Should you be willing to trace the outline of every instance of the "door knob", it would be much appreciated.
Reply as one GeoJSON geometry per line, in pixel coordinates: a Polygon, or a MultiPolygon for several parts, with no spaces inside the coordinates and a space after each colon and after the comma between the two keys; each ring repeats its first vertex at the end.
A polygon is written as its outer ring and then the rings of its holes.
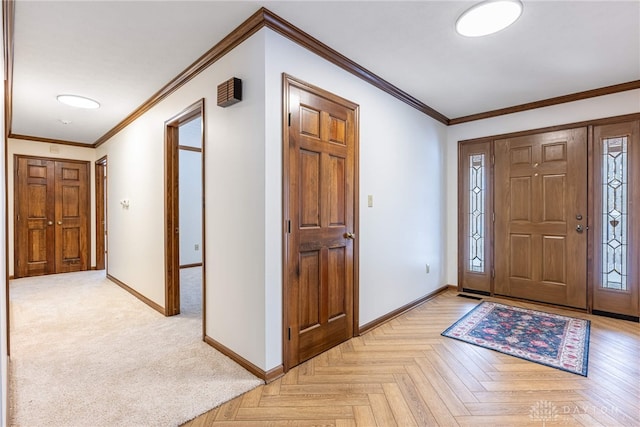
{"type": "Polygon", "coordinates": [[[348,233],[345,233],[344,237],[350,239],[355,239],[355,234],[350,232],[346,232],[348,233]]]}
{"type": "Polygon", "coordinates": [[[62,225],[62,221],[57,221],[58,226],[59,225],[62,225]]]}
{"type": "Polygon", "coordinates": [[[582,233],[584,229],[583,230],[583,226],[580,224],[579,223],[576,227],[576,231],[579,233],[582,233]]]}
{"type": "Polygon", "coordinates": [[[48,221],[47,224],[48,225],[50,226],[53,225],[53,221],[48,221]]]}

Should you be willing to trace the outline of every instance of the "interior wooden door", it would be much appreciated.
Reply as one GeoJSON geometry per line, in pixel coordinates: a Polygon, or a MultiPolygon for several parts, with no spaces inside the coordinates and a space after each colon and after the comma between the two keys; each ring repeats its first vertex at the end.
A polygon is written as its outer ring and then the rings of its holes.
{"type": "Polygon", "coordinates": [[[16,220],[14,245],[15,261],[15,277],[22,277],[84,270],[88,270],[90,241],[89,237],[89,163],[20,156],[15,156],[16,178],[14,187],[16,220]]]}
{"type": "Polygon", "coordinates": [[[14,277],[24,277],[50,274],[55,272],[55,207],[54,183],[55,163],[49,160],[21,157],[15,157],[16,170],[15,195],[15,236],[14,243],[15,265],[14,277]]]}
{"type": "Polygon", "coordinates": [[[587,136],[585,127],[495,141],[495,293],[502,295],[585,309],[587,305],[587,136]]]}
{"type": "Polygon", "coordinates": [[[286,246],[285,313],[285,369],[290,368],[352,337],[354,328],[355,220],[357,117],[357,105],[285,76],[286,94],[289,114],[285,139],[285,190],[286,246]]]}
{"type": "Polygon", "coordinates": [[[88,177],[89,163],[55,161],[55,216],[56,220],[55,229],[55,264],[57,273],[87,270],[88,262],[89,236],[88,232],[89,218],[88,208],[89,204],[88,177]]]}

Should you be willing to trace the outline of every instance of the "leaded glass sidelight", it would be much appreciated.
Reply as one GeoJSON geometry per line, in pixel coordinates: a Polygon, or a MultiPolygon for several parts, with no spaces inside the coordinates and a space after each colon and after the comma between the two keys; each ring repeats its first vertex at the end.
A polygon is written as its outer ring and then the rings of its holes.
{"type": "Polygon", "coordinates": [[[484,228],[485,216],[486,183],[485,154],[474,154],[469,156],[469,215],[469,271],[483,273],[485,270],[485,226],[484,228]]]}
{"type": "Polygon", "coordinates": [[[602,288],[627,291],[627,287],[628,213],[628,199],[627,140],[627,136],[603,139],[602,178],[602,288]]]}

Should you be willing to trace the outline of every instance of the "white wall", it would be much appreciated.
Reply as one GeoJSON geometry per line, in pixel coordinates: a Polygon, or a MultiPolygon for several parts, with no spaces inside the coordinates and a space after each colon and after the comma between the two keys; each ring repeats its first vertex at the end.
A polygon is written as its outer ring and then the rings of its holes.
{"type": "Polygon", "coordinates": [[[206,252],[207,307],[206,334],[265,371],[282,364],[282,196],[281,73],[285,72],[360,104],[360,324],[366,324],[444,285],[444,154],[446,131],[444,126],[267,29],[262,29],[96,150],[96,159],[108,154],[109,168],[109,273],[160,305],[164,305],[163,176],[164,122],[200,98],[205,97],[205,154],[206,252]],[[243,80],[243,101],[228,108],[215,107],[216,85],[234,76],[243,80]],[[123,198],[130,198],[130,209],[121,209],[117,201],[123,198]],[[366,208],[367,194],[374,195],[374,208],[366,208]],[[431,264],[431,274],[425,272],[425,263],[431,264]]]}
{"type": "MultiPolygon", "coordinates": [[[[186,265],[202,263],[202,154],[198,152],[179,149],[179,193],[180,265],[186,265]]],[[[179,144],[197,148],[201,148],[201,119],[195,119],[179,127],[179,144]]]]}
{"type": "Polygon", "coordinates": [[[137,120],[97,149],[96,159],[108,154],[109,273],[159,305],[164,305],[164,123],[201,98],[205,98],[205,113],[206,235],[205,239],[206,251],[207,315],[206,334],[259,367],[265,367],[265,331],[260,329],[265,317],[264,296],[265,229],[264,220],[264,43],[262,33],[258,33],[242,44],[143,115],[137,120]],[[241,103],[225,108],[216,107],[217,85],[233,76],[242,79],[244,99],[241,103]],[[122,209],[117,201],[124,198],[130,199],[130,209],[122,209]]]}
{"type": "Polygon", "coordinates": [[[447,218],[446,282],[450,284],[458,284],[457,269],[457,213],[458,141],[519,131],[535,129],[627,114],[640,112],[640,90],[635,90],[568,103],[509,115],[452,126],[448,127],[447,138],[446,204],[447,218]]]}
{"type": "Polygon", "coordinates": [[[9,172],[7,185],[8,193],[8,207],[9,229],[8,237],[9,241],[9,275],[13,277],[14,271],[14,223],[12,219],[14,215],[14,154],[53,158],[86,161],[90,162],[89,174],[90,184],[90,201],[91,207],[90,228],[91,252],[89,268],[95,265],[95,168],[94,163],[95,159],[95,150],[92,148],[88,148],[56,144],[51,144],[31,141],[12,139],[8,139],[8,156],[7,163],[9,172]]]}
{"type": "Polygon", "coordinates": [[[359,287],[360,326],[366,324],[439,288],[444,285],[445,175],[444,152],[446,140],[445,126],[275,33],[269,30],[266,34],[266,196],[266,303],[267,368],[281,364],[282,304],[282,132],[281,128],[282,80],[283,72],[336,94],[360,105],[359,206],[359,287]],[[373,195],[374,207],[367,208],[367,195],[373,195]],[[426,263],[430,263],[430,273],[426,274],[426,263]]]}

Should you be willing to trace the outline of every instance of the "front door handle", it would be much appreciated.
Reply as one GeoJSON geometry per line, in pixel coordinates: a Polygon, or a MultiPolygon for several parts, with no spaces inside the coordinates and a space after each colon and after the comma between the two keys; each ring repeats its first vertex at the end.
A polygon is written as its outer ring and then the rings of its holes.
{"type": "Polygon", "coordinates": [[[350,232],[346,232],[348,233],[345,233],[344,237],[350,239],[355,239],[355,234],[350,232]]]}
{"type": "Polygon", "coordinates": [[[576,227],[576,231],[579,233],[582,233],[584,229],[582,225],[580,224],[579,223],[576,227]]]}
{"type": "Polygon", "coordinates": [[[47,224],[48,225],[50,226],[53,225],[53,221],[48,221],[47,224]]]}

